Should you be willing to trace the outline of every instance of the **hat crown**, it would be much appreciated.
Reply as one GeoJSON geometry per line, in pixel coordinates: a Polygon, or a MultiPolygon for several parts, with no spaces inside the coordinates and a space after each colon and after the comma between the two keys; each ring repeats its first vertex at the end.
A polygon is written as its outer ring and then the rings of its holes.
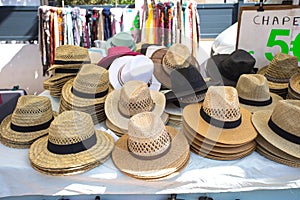
{"type": "Polygon", "coordinates": [[[164,152],[170,145],[171,140],[160,117],[155,116],[152,112],[143,112],[133,116],[130,120],[128,126],[128,147],[131,152],[139,156],[155,156],[160,154],[164,152]]]}
{"type": "Polygon", "coordinates": [[[131,52],[131,49],[126,46],[117,46],[113,47],[110,47],[108,50],[108,56],[116,55],[125,53],[130,52],[131,52]]]}
{"type": "Polygon", "coordinates": [[[163,63],[166,67],[167,72],[169,71],[169,73],[172,72],[168,70],[183,68],[184,68],[188,67],[191,63],[192,59],[192,57],[191,53],[189,49],[186,45],[178,43],[174,44],[167,50],[167,51],[164,57],[163,58],[163,63]]]}
{"type": "Polygon", "coordinates": [[[29,95],[26,95],[19,97],[16,107],[13,112],[12,114],[11,121],[14,125],[22,126],[27,127],[25,126],[30,126],[39,125],[45,123],[49,121],[53,118],[53,113],[50,99],[48,97],[40,96],[29,95]]]}
{"type": "Polygon", "coordinates": [[[121,32],[113,36],[112,41],[111,39],[112,46],[125,46],[130,48],[131,49],[133,45],[134,41],[132,36],[129,33],[125,32],[121,32]]]}
{"type": "Polygon", "coordinates": [[[80,61],[84,62],[86,61],[90,61],[89,52],[88,54],[88,49],[79,46],[73,45],[61,45],[56,48],[55,55],[55,60],[70,61],[80,61]]]}
{"type": "Polygon", "coordinates": [[[274,123],[279,127],[284,130],[293,135],[300,137],[300,125],[299,121],[300,117],[300,101],[298,100],[280,100],[276,105],[272,113],[271,118],[274,123]]]}
{"type": "Polygon", "coordinates": [[[103,92],[107,90],[109,86],[109,76],[108,72],[109,71],[104,68],[94,64],[84,64],[74,80],[73,87],[75,89],[80,92],[91,94],[95,94],[101,92],[103,92]]]}
{"type": "Polygon", "coordinates": [[[51,143],[59,145],[65,145],[74,144],[85,140],[91,137],[94,133],[94,125],[91,117],[89,114],[79,111],[75,111],[71,110],[73,111],[65,111],[63,112],[54,119],[51,124],[49,130],[49,137],[48,139],[51,143]]]}
{"type": "Polygon", "coordinates": [[[203,109],[206,114],[211,117],[218,120],[227,122],[239,120],[241,116],[237,90],[235,88],[228,86],[210,86],[207,91],[203,104],[203,109]]]}
{"type": "Polygon", "coordinates": [[[245,74],[241,75],[237,83],[236,90],[237,88],[238,96],[240,97],[247,100],[258,101],[265,101],[270,99],[270,95],[269,88],[266,77],[262,75],[258,74],[245,74]]]}

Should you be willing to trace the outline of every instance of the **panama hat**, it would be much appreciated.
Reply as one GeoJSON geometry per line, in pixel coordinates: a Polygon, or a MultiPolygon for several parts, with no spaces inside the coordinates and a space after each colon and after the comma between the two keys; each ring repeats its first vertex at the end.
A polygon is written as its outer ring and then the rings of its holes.
{"type": "Polygon", "coordinates": [[[7,116],[1,123],[0,135],[0,141],[4,144],[10,147],[19,148],[29,148],[30,144],[34,142],[37,139],[47,134],[48,134],[50,124],[54,118],[55,114],[52,110],[50,99],[48,97],[40,96],[28,95],[24,95],[19,98],[15,108],[12,114],[7,116]]]}
{"type": "Polygon", "coordinates": [[[145,82],[139,81],[129,81],[123,85],[121,89],[112,91],[107,97],[105,103],[105,112],[108,119],[116,126],[124,130],[128,130],[128,124],[130,117],[136,114],[141,112],[150,111],[154,113],[155,115],[160,116],[162,115],[164,110],[166,101],[164,95],[158,91],[150,90],[145,82]]]}
{"type": "Polygon", "coordinates": [[[114,60],[109,69],[109,80],[114,89],[120,89],[124,84],[125,83],[132,80],[137,80],[145,82],[148,86],[150,90],[154,90],[159,91],[161,85],[159,81],[157,80],[153,74],[154,69],[154,65],[152,60],[147,57],[143,55],[138,55],[136,56],[125,56],[114,60]]]}
{"type": "Polygon", "coordinates": [[[90,116],[84,112],[76,111],[66,111],[57,116],[51,124],[49,130],[49,135],[40,139],[35,141],[31,146],[29,150],[29,158],[32,165],[37,166],[40,170],[44,169],[46,173],[53,171],[53,175],[58,175],[56,172],[60,170],[68,172],[69,169],[74,169],[73,173],[81,173],[91,168],[87,167],[88,166],[96,167],[95,162],[98,165],[110,155],[114,147],[114,140],[110,135],[102,131],[96,130],[94,129],[94,125],[90,116]]]}
{"type": "Polygon", "coordinates": [[[127,47],[123,46],[115,46],[117,47],[112,47],[108,49],[108,53],[107,56],[104,57],[96,64],[107,69],[109,68],[113,61],[117,58],[124,56],[132,56],[141,55],[140,53],[132,51],[127,47]]]}
{"type": "Polygon", "coordinates": [[[251,122],[251,113],[247,110],[240,107],[238,99],[238,95],[236,89],[230,86],[213,86],[209,87],[204,100],[203,103],[187,105],[183,110],[183,118],[189,127],[203,137],[208,139],[214,141],[225,144],[244,144],[253,140],[254,140],[257,135],[257,133],[251,122]]]}
{"type": "Polygon", "coordinates": [[[252,121],[259,134],[268,142],[274,146],[282,151],[286,152],[286,153],[295,157],[300,158],[300,142],[299,138],[300,134],[300,125],[299,121],[300,117],[300,100],[280,100],[276,105],[273,111],[258,111],[253,114],[252,121]]]}
{"type": "Polygon", "coordinates": [[[187,162],[187,157],[189,157],[189,146],[183,134],[179,132],[174,128],[165,126],[159,117],[153,113],[149,112],[142,112],[131,117],[128,126],[128,133],[119,138],[116,143],[116,147],[112,153],[112,159],[116,167],[122,172],[126,174],[131,175],[136,178],[154,178],[152,177],[159,178],[171,174],[177,171],[177,169],[181,167],[183,163],[187,162]]]}
{"type": "Polygon", "coordinates": [[[241,75],[237,83],[236,88],[238,93],[240,105],[245,108],[251,112],[253,112],[261,110],[272,110],[276,104],[279,100],[282,100],[282,97],[274,93],[270,93],[269,91],[269,87],[267,81],[267,80],[263,75],[257,74],[244,74],[242,75],[241,75]]]}
{"type": "Polygon", "coordinates": [[[240,49],[236,50],[230,54],[219,54],[215,55],[208,59],[206,67],[206,71],[208,76],[214,81],[221,81],[226,86],[231,86],[235,87],[236,84],[240,76],[240,75],[245,74],[255,73],[254,68],[256,61],[254,57],[250,54],[244,50],[240,49]]]}
{"type": "Polygon", "coordinates": [[[131,51],[135,51],[136,47],[136,43],[135,43],[134,39],[130,33],[126,32],[120,32],[114,35],[110,38],[107,40],[106,45],[106,50],[108,53],[108,49],[112,47],[120,46],[124,46],[129,48],[131,51]]]}

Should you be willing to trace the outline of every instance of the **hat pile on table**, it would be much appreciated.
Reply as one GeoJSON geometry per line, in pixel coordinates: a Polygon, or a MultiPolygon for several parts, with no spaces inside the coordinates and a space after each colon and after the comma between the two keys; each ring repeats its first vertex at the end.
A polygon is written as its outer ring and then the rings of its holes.
{"type": "Polygon", "coordinates": [[[92,62],[90,60],[90,59],[88,50],[85,48],[73,45],[64,45],[57,47],[55,53],[55,57],[54,64],[47,70],[52,72],[52,76],[44,81],[44,89],[48,90],[50,91],[50,95],[54,97],[60,97],[61,93],[61,90],[64,84],[69,80],[75,77],[78,72],[83,64],[92,62]]]}
{"type": "Polygon", "coordinates": [[[296,99],[300,100],[300,72],[295,74],[290,78],[288,86],[288,93],[286,99],[296,99]]]}
{"type": "Polygon", "coordinates": [[[105,132],[94,129],[94,125],[90,115],[79,111],[65,111],[56,117],[51,124],[49,130],[49,135],[36,140],[30,147],[29,154],[30,163],[34,169],[42,173],[59,176],[76,174],[85,172],[102,164],[109,158],[114,146],[114,141],[112,137],[105,132]]]}
{"type": "Polygon", "coordinates": [[[106,116],[104,110],[104,105],[107,95],[113,90],[109,85],[109,79],[108,70],[97,65],[93,64],[84,64],[79,72],[75,78],[70,80],[63,86],[60,104],[60,113],[67,110],[76,110],[85,112],[91,115],[94,123],[96,124],[105,120],[106,116]]]}
{"type": "Polygon", "coordinates": [[[247,156],[255,150],[256,144],[254,140],[257,135],[257,133],[251,122],[251,112],[239,106],[238,94],[235,88],[228,86],[212,86],[209,87],[204,100],[203,103],[187,105],[183,110],[183,131],[189,141],[192,151],[201,156],[218,160],[232,160],[241,158],[247,156]]]}

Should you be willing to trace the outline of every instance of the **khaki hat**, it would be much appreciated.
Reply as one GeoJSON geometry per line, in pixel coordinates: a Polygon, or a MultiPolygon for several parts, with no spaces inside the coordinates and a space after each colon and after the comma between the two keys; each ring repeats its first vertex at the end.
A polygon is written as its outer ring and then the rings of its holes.
{"type": "Polygon", "coordinates": [[[300,100],[280,100],[276,105],[273,111],[258,111],[253,114],[252,121],[259,134],[269,143],[284,152],[290,155],[295,157],[300,158],[300,125],[299,121],[300,117],[300,100]]]}
{"type": "Polygon", "coordinates": [[[105,112],[108,119],[116,126],[124,130],[128,130],[128,123],[130,118],[135,114],[143,112],[149,111],[153,112],[156,116],[161,116],[164,111],[166,101],[164,95],[158,91],[150,90],[145,82],[139,81],[129,81],[123,85],[121,89],[115,90],[108,95],[105,102],[105,112]]]}
{"type": "Polygon", "coordinates": [[[49,98],[44,96],[24,95],[19,98],[16,107],[11,115],[9,115],[2,121],[0,131],[0,141],[4,144],[10,147],[19,148],[27,148],[37,139],[47,134],[48,134],[50,124],[56,115],[52,109],[51,102],[49,98]]]}
{"type": "Polygon", "coordinates": [[[278,101],[283,99],[283,98],[276,94],[272,93],[270,93],[269,88],[266,77],[262,75],[258,74],[244,74],[242,75],[241,75],[237,83],[236,88],[238,93],[240,105],[248,110],[253,113],[253,112],[261,110],[272,110],[278,101]]]}
{"type": "Polygon", "coordinates": [[[300,73],[297,73],[295,74],[290,78],[288,88],[288,92],[287,99],[296,99],[300,100],[300,73]]]}

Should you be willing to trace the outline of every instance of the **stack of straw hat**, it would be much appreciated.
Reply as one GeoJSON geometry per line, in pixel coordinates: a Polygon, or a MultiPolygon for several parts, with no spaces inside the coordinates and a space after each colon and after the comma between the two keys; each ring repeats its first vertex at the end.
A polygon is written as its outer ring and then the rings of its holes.
{"type": "Polygon", "coordinates": [[[94,123],[96,124],[101,122],[105,120],[106,116],[104,110],[104,105],[107,95],[113,90],[109,85],[109,79],[108,70],[99,66],[95,64],[84,64],[79,72],[75,78],[70,80],[63,86],[62,90],[62,94],[60,104],[60,113],[67,110],[76,110],[85,112],[91,115],[94,123]]]}
{"type": "Polygon", "coordinates": [[[128,81],[123,85],[121,89],[112,91],[107,97],[105,103],[105,113],[107,117],[106,124],[108,128],[115,132],[118,136],[122,136],[123,134],[127,132],[129,119],[134,115],[139,113],[148,111],[152,112],[156,115],[161,117],[166,124],[168,120],[168,115],[164,114],[165,102],[166,102],[165,98],[163,94],[159,92],[154,90],[150,90],[145,82],[139,81],[128,81]]]}
{"type": "Polygon", "coordinates": [[[184,135],[176,129],[172,127],[164,126],[164,125],[160,117],[150,112],[143,112],[138,114],[137,114],[130,118],[128,128],[128,133],[119,138],[112,153],[112,159],[116,167],[125,174],[131,177],[147,180],[160,179],[165,179],[178,174],[188,163],[190,155],[189,145],[184,135]]]}
{"type": "Polygon", "coordinates": [[[73,45],[63,45],[56,48],[54,64],[47,70],[52,72],[51,77],[45,80],[44,83],[44,89],[48,90],[50,91],[50,95],[54,97],[60,97],[61,93],[61,90],[64,84],[69,80],[75,77],[78,72],[83,64],[88,63],[90,63],[90,59],[88,50],[85,48],[73,45]]]}
{"type": "Polygon", "coordinates": [[[24,95],[26,96],[21,96],[18,100],[16,107],[11,115],[9,115],[2,121],[0,129],[0,140],[4,145],[15,148],[27,148],[37,139],[47,134],[48,134],[50,124],[54,118],[55,114],[52,110],[50,99],[48,97],[29,95],[24,95]]]}
{"type": "Polygon", "coordinates": [[[288,91],[288,87],[289,81],[292,75],[298,72],[300,72],[300,68],[298,66],[298,59],[297,57],[286,54],[281,53],[277,53],[272,60],[269,65],[264,67],[260,69],[257,73],[263,75],[267,78],[270,90],[270,92],[276,93],[277,94],[284,98],[286,98],[288,91]]]}
{"type": "Polygon", "coordinates": [[[257,135],[257,133],[251,122],[251,112],[243,108],[240,108],[238,97],[236,89],[230,86],[213,86],[209,87],[204,100],[203,103],[197,104],[193,104],[186,106],[183,110],[183,131],[189,141],[192,151],[201,156],[218,160],[232,160],[241,158],[246,156],[253,152],[255,149],[256,144],[254,140],[257,135]]]}
{"type": "Polygon", "coordinates": [[[288,88],[288,93],[286,99],[296,99],[300,100],[300,73],[297,73],[295,74],[290,78],[288,88]]]}
{"type": "Polygon", "coordinates": [[[109,158],[114,146],[114,139],[108,134],[106,132],[95,130],[91,117],[86,113],[78,111],[67,111],[62,113],[55,118],[51,124],[49,130],[49,135],[37,140],[30,146],[29,155],[30,163],[34,169],[42,173],[59,176],[76,174],[85,172],[102,164],[109,158]]]}
{"type": "Polygon", "coordinates": [[[268,110],[262,111],[258,111],[253,114],[252,121],[259,134],[256,140],[257,142],[257,152],[269,159],[279,163],[294,167],[300,167],[300,125],[299,121],[300,117],[300,100],[280,100],[276,105],[273,111],[268,110]]]}

